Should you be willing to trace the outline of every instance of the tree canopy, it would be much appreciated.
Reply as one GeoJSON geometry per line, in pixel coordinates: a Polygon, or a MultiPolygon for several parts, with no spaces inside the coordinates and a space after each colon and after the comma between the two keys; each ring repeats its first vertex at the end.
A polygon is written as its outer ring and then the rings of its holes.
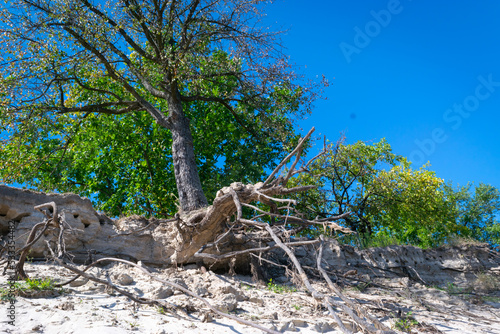
{"type": "Polygon", "coordinates": [[[394,154],[390,145],[384,140],[370,144],[360,141],[353,144],[346,144],[342,139],[335,145],[331,145],[325,154],[313,163],[308,174],[304,174],[295,180],[295,184],[303,185],[312,184],[318,185],[318,189],[299,196],[303,211],[309,213],[311,219],[352,212],[352,214],[344,220],[344,224],[368,240],[380,237],[398,242],[429,247],[445,242],[452,236],[468,237],[498,245],[498,233],[500,226],[496,217],[500,212],[500,192],[490,185],[480,184],[471,192],[472,184],[456,188],[436,176],[427,165],[415,170],[411,168],[411,162],[402,156],[394,154]]]}
{"type": "MultiPolygon", "coordinates": [[[[151,120],[147,112],[136,112],[130,115],[90,114],[83,119],[73,119],[64,114],[59,115],[56,122],[45,122],[42,118],[36,126],[14,135],[0,145],[0,156],[4,163],[0,176],[5,182],[16,182],[33,186],[38,189],[48,191],[73,192],[91,198],[97,208],[114,216],[135,213],[139,214],[172,215],[177,211],[176,188],[173,171],[171,147],[172,138],[169,131],[151,120]]],[[[255,124],[254,119],[249,117],[239,120],[258,130],[261,136],[253,136],[250,132],[238,130],[239,125],[230,114],[222,111],[220,106],[204,102],[190,104],[190,108],[185,109],[193,130],[194,148],[197,153],[197,164],[204,190],[209,199],[213,199],[217,190],[236,180],[242,182],[260,182],[266,171],[275,167],[275,162],[289,146],[296,143],[292,125],[287,119],[276,120],[276,127],[282,127],[284,139],[279,141],[277,137],[261,135],[271,131],[262,124],[255,124]]]]}
{"type": "MultiPolygon", "coordinates": [[[[295,74],[281,50],[278,34],[259,25],[262,6],[266,1],[140,0],[93,1],[87,0],[14,0],[1,2],[0,22],[1,62],[0,94],[2,98],[0,113],[4,143],[16,143],[2,150],[2,155],[15,159],[2,180],[31,182],[36,186],[63,190],[102,191],[99,196],[116,197],[116,202],[133,201],[145,189],[129,188],[124,192],[116,183],[123,178],[133,179],[141,173],[142,181],[135,184],[146,188],[145,174],[149,174],[151,188],[171,190],[172,179],[162,174],[166,170],[173,172],[181,209],[187,211],[208,205],[204,191],[213,192],[209,186],[202,187],[199,173],[208,178],[216,177],[214,159],[218,156],[230,164],[233,157],[216,153],[226,141],[239,157],[227,175],[235,175],[236,164],[244,162],[251,146],[259,150],[262,157],[272,151],[275,158],[278,149],[293,136],[291,120],[309,112],[318,91],[295,74]],[[104,151],[106,145],[114,147],[135,140],[138,145],[134,150],[123,145],[123,159],[130,162],[119,161],[118,151],[104,151]],[[92,153],[113,165],[93,170],[89,157],[92,153]],[[153,144],[159,144],[154,149],[156,155],[162,150],[172,163],[152,159],[153,144]],[[153,163],[162,171],[153,178],[153,163]],[[16,179],[16,164],[23,173],[16,179]],[[127,166],[133,166],[132,171],[120,174],[127,166]],[[209,140],[220,139],[216,148],[209,140]],[[96,182],[82,179],[96,177],[96,182]],[[94,137],[96,142],[84,143],[94,137]],[[75,168],[68,168],[72,160],[75,168]]],[[[162,207],[143,201],[141,205],[158,209],[162,207]]],[[[261,167],[266,163],[262,159],[255,162],[261,167]]]]}

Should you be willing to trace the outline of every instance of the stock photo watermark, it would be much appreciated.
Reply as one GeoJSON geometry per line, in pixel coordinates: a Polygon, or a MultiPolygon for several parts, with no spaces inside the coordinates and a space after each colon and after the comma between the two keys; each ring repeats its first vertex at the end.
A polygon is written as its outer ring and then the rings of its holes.
{"type": "MultiPolygon", "coordinates": [[[[477,77],[479,83],[476,87],[473,94],[466,96],[461,103],[454,103],[452,107],[448,109],[444,112],[442,117],[444,122],[448,124],[451,129],[455,131],[461,127],[463,120],[469,118],[472,114],[479,109],[481,102],[487,99],[495,92],[497,87],[500,87],[500,81],[494,81],[492,73],[485,77],[481,75],[477,77]]],[[[417,139],[413,142],[416,144],[417,148],[410,154],[409,159],[416,164],[419,165],[424,163],[426,158],[434,153],[438,144],[444,143],[449,137],[445,129],[438,127],[431,131],[431,133],[428,137],[421,140],[417,139]]]]}
{"type": "Polygon", "coordinates": [[[8,276],[8,285],[5,297],[8,302],[7,305],[6,316],[7,314],[7,323],[10,325],[15,326],[16,314],[16,305],[15,307],[16,299],[16,286],[17,270],[15,258],[15,222],[11,220],[9,223],[9,232],[7,238],[7,246],[8,256],[7,263],[6,272],[8,276]]]}
{"type": "Polygon", "coordinates": [[[371,9],[370,14],[373,20],[368,21],[361,29],[358,25],[353,28],[355,34],[352,43],[342,42],[338,45],[347,63],[351,63],[353,55],[361,53],[361,51],[370,45],[371,41],[381,33],[382,29],[387,27],[391,22],[393,17],[401,13],[404,8],[400,0],[389,0],[387,4],[386,9],[382,9],[377,11],[371,9]]]}

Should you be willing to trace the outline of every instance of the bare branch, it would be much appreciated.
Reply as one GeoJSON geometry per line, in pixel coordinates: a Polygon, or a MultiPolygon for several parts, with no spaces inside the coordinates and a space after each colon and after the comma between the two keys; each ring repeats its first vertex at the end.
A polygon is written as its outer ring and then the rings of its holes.
{"type": "Polygon", "coordinates": [[[147,59],[154,60],[146,52],[143,48],[142,48],[129,36],[125,30],[121,27],[112,19],[94,6],[87,0],[81,0],[84,5],[90,10],[97,15],[103,19],[103,21],[108,23],[120,33],[131,47],[142,56],[147,59]]]}
{"type": "Polygon", "coordinates": [[[65,107],[61,109],[58,113],[65,114],[63,113],[85,112],[85,113],[89,112],[93,112],[107,114],[112,114],[116,115],[123,114],[135,111],[140,111],[145,109],[137,102],[131,101],[124,101],[120,102],[110,102],[98,104],[91,105],[87,105],[80,107],[73,107],[69,108],[65,107]],[[128,107],[117,109],[109,109],[109,107],[122,106],[123,104],[128,107]]]}
{"type": "MultiPolygon", "coordinates": [[[[201,253],[206,249],[211,246],[206,244],[206,248],[204,245],[198,252],[195,253],[194,257],[204,258],[208,258],[216,260],[221,260],[238,256],[249,253],[264,252],[274,249],[279,248],[278,245],[247,249],[239,251],[228,252],[220,255],[207,253],[201,253]]],[[[310,245],[317,244],[320,240],[312,240],[310,241],[302,241],[286,243],[284,244],[291,247],[310,245]]]]}
{"type": "Polygon", "coordinates": [[[375,318],[370,315],[360,306],[355,305],[352,301],[345,297],[338,286],[334,284],[324,270],[321,265],[323,246],[324,239],[323,236],[320,236],[321,243],[317,258],[317,267],[321,274],[328,284],[331,290],[337,294],[345,304],[341,304],[333,300],[333,298],[328,298],[329,303],[332,303],[340,307],[350,315],[357,323],[361,325],[370,332],[379,333],[396,333],[391,330],[381,323],[375,318]],[[355,315],[353,310],[348,307],[349,306],[355,309],[361,314],[365,316],[369,319],[378,327],[379,331],[371,324],[369,324],[364,320],[355,315]]]}
{"type": "Polygon", "coordinates": [[[273,178],[280,169],[287,163],[289,159],[299,151],[301,151],[303,146],[307,140],[315,130],[314,126],[306,135],[306,136],[301,139],[296,147],[288,156],[284,158],[281,162],[269,176],[264,183],[263,187],[270,183],[273,178]]]}
{"type": "MultiPolygon", "coordinates": [[[[152,274],[146,269],[132,262],[126,260],[114,258],[101,258],[85,268],[83,271],[68,265],[61,260],[55,257],[51,249],[55,261],[60,265],[70,270],[80,276],[86,277],[91,280],[105,285],[130,298],[135,301],[145,304],[155,304],[160,306],[164,306],[153,300],[148,300],[141,298],[137,298],[131,294],[114,286],[106,281],[96,278],[93,276],[85,273],[85,271],[101,262],[107,261],[125,263],[140,270],[145,274],[152,278],[152,279],[176,289],[179,290],[185,294],[201,301],[213,312],[220,316],[228,318],[248,326],[254,327],[267,333],[275,334],[279,334],[279,332],[272,330],[254,323],[223,312],[214,307],[205,299],[190,290],[185,288],[178,284],[159,278],[152,274]]],[[[68,282],[63,283],[67,284],[68,282]]]]}

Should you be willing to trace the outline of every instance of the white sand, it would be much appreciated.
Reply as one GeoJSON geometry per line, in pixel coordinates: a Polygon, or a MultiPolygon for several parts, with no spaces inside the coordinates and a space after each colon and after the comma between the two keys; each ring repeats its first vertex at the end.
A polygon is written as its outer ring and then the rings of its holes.
{"type": "MultiPolygon", "coordinates": [[[[169,313],[162,314],[154,307],[143,305],[135,305],[126,298],[92,282],[76,287],[70,287],[68,293],[52,298],[17,298],[15,326],[8,325],[6,318],[8,303],[0,303],[0,333],[22,334],[31,333],[69,334],[98,333],[120,334],[125,333],[149,333],[153,334],[168,333],[262,333],[262,331],[243,325],[231,320],[214,316],[215,320],[211,322],[201,322],[202,318],[209,313],[202,303],[177,293],[163,300],[170,303],[191,308],[191,314],[178,312],[178,318],[169,313]]],[[[334,322],[316,302],[304,292],[297,292],[278,294],[261,287],[255,288],[240,285],[242,279],[249,281],[248,277],[233,277],[217,275],[210,272],[203,274],[198,270],[193,269],[185,271],[159,270],[155,273],[165,279],[176,277],[181,279],[192,289],[204,294],[211,303],[219,304],[236,296],[243,300],[237,301],[237,308],[231,313],[248,320],[253,320],[268,328],[296,330],[301,333],[316,333],[330,329],[329,333],[340,332],[334,322]]],[[[345,291],[350,298],[355,298],[389,327],[394,325],[394,316],[400,308],[403,314],[411,313],[418,322],[427,324],[444,333],[500,333],[500,304],[492,302],[477,304],[469,303],[442,291],[417,285],[409,288],[387,290],[367,289],[364,294],[354,290],[345,291]]],[[[122,265],[113,265],[110,270],[110,276],[114,283],[116,275],[124,272],[134,278],[133,284],[122,287],[140,296],[151,297],[160,290],[160,285],[135,269],[129,269],[122,265]]],[[[52,277],[63,281],[72,276],[66,270],[39,263],[25,265],[30,277],[52,277]]],[[[422,328],[414,327],[412,332],[431,332],[432,327],[422,328]]],[[[105,278],[103,269],[93,269],[93,273],[105,278]]],[[[1,286],[6,287],[6,276],[0,276],[1,286]]],[[[346,315],[341,315],[342,319],[349,323],[346,315]]],[[[318,289],[326,291],[324,286],[318,285],[318,289]]]]}

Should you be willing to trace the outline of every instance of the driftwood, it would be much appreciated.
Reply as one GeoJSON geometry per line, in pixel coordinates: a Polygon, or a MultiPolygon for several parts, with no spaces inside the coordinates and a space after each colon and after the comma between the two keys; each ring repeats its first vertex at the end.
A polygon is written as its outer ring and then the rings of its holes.
{"type": "Polygon", "coordinates": [[[59,229],[57,248],[58,256],[62,257],[67,252],[65,251],[64,234],[65,230],[71,230],[71,227],[65,222],[60,220],[55,202],[51,202],[43,204],[34,207],[34,209],[40,211],[45,215],[46,219],[33,227],[28,238],[25,246],[19,250],[20,256],[16,269],[16,276],[20,279],[27,279],[28,277],[24,270],[24,263],[31,247],[36,241],[38,241],[45,231],[51,227],[59,229]],[[41,209],[52,209],[52,216],[46,211],[41,209]]]}
{"type": "Polygon", "coordinates": [[[83,270],[79,270],[54,256],[55,255],[51,250],[54,259],[56,263],[73,272],[77,275],[70,280],[56,286],[63,286],[71,282],[81,276],[93,281],[107,286],[121,294],[126,296],[137,303],[144,304],[154,305],[165,308],[165,306],[161,301],[137,297],[104,280],[99,279],[89,274],[85,273],[88,269],[94,266],[100,262],[119,262],[124,263],[139,269],[144,273],[153,279],[163,284],[178,290],[189,296],[197,299],[201,301],[213,312],[222,317],[225,317],[236,321],[242,324],[256,328],[268,333],[276,334],[280,333],[246,320],[240,318],[233,315],[222,312],[210,304],[206,299],[176,283],[161,279],[152,274],[146,269],[136,264],[126,260],[114,258],[103,258],[96,261],[83,270]]]}
{"type": "MultiPolygon", "coordinates": [[[[360,328],[369,333],[394,333],[360,306],[344,296],[338,286],[333,283],[321,265],[323,240],[297,241],[287,241],[293,231],[287,231],[285,227],[290,224],[301,226],[317,225],[344,233],[353,232],[339,225],[334,221],[347,217],[350,213],[319,220],[304,219],[294,208],[295,200],[282,197],[291,194],[309,190],[314,186],[287,188],[287,181],[295,174],[306,171],[312,160],[297,168],[305,144],[314,130],[314,127],[299,143],[297,147],[285,158],[263,183],[252,185],[233,184],[229,187],[221,189],[211,206],[194,212],[181,212],[169,221],[177,226],[178,235],[174,263],[184,263],[190,259],[209,259],[217,261],[245,254],[260,254],[279,247],[286,253],[293,265],[303,286],[315,299],[326,307],[344,333],[352,333],[342,322],[334,307],[344,311],[360,328]],[[312,285],[309,278],[292,251],[293,247],[313,244],[320,244],[317,256],[317,269],[332,291],[342,302],[335,300],[332,296],[318,292],[312,285]],[[250,234],[267,241],[273,241],[274,245],[262,247],[252,247],[238,251],[222,253],[218,251],[220,243],[230,235],[249,228],[254,229],[259,233],[250,234]],[[277,176],[279,172],[295,155],[295,159],[284,176],[277,176]],[[244,217],[243,207],[251,209],[256,215],[249,218],[244,217]],[[269,212],[254,203],[261,203],[271,208],[269,212]]],[[[28,238],[26,246],[19,250],[20,258],[17,267],[18,277],[22,279],[28,278],[22,266],[30,248],[48,228],[53,228],[59,231],[55,245],[46,244],[54,262],[76,274],[72,280],[58,285],[62,286],[81,276],[98,283],[103,284],[138,303],[169,307],[163,302],[137,297],[107,281],[97,278],[85,272],[90,268],[104,261],[120,262],[138,268],[155,280],[178,290],[191,297],[202,301],[212,312],[269,333],[277,332],[257,324],[220,311],[199,295],[177,284],[158,278],[142,267],[132,262],[115,258],[105,258],[97,260],[83,270],[78,269],[67,261],[69,257],[64,247],[64,234],[68,232],[69,225],[58,214],[56,203],[52,202],[36,206],[36,210],[51,209],[43,211],[46,217],[44,221],[34,226],[28,238]]],[[[153,221],[145,227],[135,231],[118,235],[129,235],[146,229],[157,223],[153,221]]]]}

